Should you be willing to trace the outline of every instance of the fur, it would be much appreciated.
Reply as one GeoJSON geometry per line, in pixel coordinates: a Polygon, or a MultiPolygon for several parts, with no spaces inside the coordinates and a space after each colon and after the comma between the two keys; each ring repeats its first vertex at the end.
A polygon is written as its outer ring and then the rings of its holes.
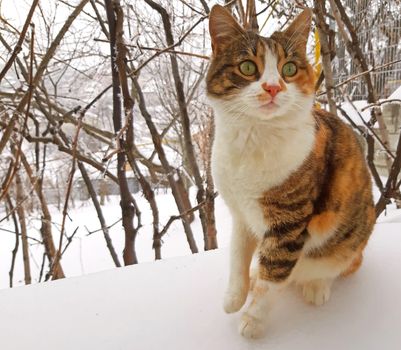
{"type": "Polygon", "coordinates": [[[227,313],[238,311],[245,303],[251,283],[250,264],[254,254],[258,257],[257,273],[253,283],[253,298],[243,315],[239,328],[241,334],[251,338],[263,335],[268,312],[281,290],[293,282],[300,284],[305,301],[319,306],[328,301],[332,282],[341,275],[347,275],[357,270],[362,262],[362,252],[372,231],[375,219],[370,177],[364,159],[362,150],[352,130],[337,117],[313,108],[314,96],[314,73],[306,58],[306,44],[311,22],[311,11],[305,9],[284,32],[275,32],[271,38],[264,38],[252,32],[245,31],[223,7],[217,5],[211,10],[209,25],[212,41],[213,55],[206,80],[210,103],[214,109],[216,130],[212,154],[212,169],[217,188],[229,208],[233,218],[229,281],[223,307],[227,313]],[[246,75],[241,72],[240,63],[250,60],[256,67],[254,74],[246,75]],[[287,62],[295,63],[297,70],[293,76],[285,76],[282,69],[287,62]]]}

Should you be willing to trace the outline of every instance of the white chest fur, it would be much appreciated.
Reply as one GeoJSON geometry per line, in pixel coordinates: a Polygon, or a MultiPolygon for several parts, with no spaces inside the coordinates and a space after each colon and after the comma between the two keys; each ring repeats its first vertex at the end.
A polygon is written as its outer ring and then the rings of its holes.
{"type": "Polygon", "coordinates": [[[294,171],[299,167],[309,154],[313,146],[314,140],[314,128],[312,116],[309,115],[294,121],[294,116],[281,116],[280,120],[265,122],[249,119],[243,119],[233,122],[230,116],[216,110],[216,132],[212,155],[212,169],[217,188],[230,209],[233,216],[247,225],[250,230],[258,237],[262,237],[268,227],[268,222],[264,217],[259,201],[263,193],[271,188],[280,184],[294,171]]]}

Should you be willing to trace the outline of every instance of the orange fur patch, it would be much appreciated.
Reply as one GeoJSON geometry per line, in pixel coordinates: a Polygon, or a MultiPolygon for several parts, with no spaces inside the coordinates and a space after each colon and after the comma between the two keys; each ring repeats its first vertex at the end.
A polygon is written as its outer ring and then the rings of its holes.
{"type": "Polygon", "coordinates": [[[355,259],[354,259],[350,265],[341,275],[342,277],[346,277],[354,273],[359,269],[361,265],[363,260],[363,256],[362,253],[359,253],[355,259]]]}
{"type": "Polygon", "coordinates": [[[295,82],[302,93],[309,95],[314,94],[315,90],[315,75],[311,66],[308,63],[306,70],[302,70],[299,74],[296,75],[296,78],[295,82]]]}
{"type": "Polygon", "coordinates": [[[337,226],[339,222],[338,214],[333,211],[327,211],[312,217],[312,218],[308,225],[307,229],[310,234],[323,235],[333,232],[337,226]]]}

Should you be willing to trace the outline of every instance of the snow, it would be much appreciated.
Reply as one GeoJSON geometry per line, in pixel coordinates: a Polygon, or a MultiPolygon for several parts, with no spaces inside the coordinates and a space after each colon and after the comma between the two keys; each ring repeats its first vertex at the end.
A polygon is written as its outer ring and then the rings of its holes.
{"type": "MultiPolygon", "coordinates": [[[[367,101],[365,100],[355,100],[357,101],[352,101],[352,105],[350,102],[343,102],[341,105],[342,108],[356,125],[363,126],[364,124],[361,118],[361,115],[365,123],[369,121],[371,117],[370,109],[367,109],[362,112],[361,110],[368,105],[367,101]]],[[[348,121],[342,115],[339,111],[339,115],[344,121],[348,121]]]]}
{"type": "Polygon", "coordinates": [[[399,224],[378,224],[366,250],[365,259],[361,269],[354,275],[336,282],[331,300],[321,308],[306,305],[295,288],[285,292],[270,316],[269,326],[265,339],[251,341],[241,338],[236,329],[240,314],[226,315],[222,310],[221,303],[227,275],[227,249],[132,266],[64,280],[0,291],[0,328],[2,332],[1,348],[9,350],[32,349],[158,349],[296,349],[365,349],[401,349],[401,343],[401,304],[400,300],[401,290],[401,237],[399,224]]]}
{"type": "Polygon", "coordinates": [[[389,99],[401,99],[401,86],[397,88],[388,98],[389,99]]]}
{"type": "MultiPolygon", "coordinates": [[[[365,100],[356,100],[351,102],[353,103],[347,102],[342,102],[341,106],[347,114],[352,120],[356,124],[361,126],[365,125],[361,119],[361,115],[365,122],[367,122],[371,119],[371,111],[369,108],[363,111],[362,109],[370,104],[365,100]]],[[[388,98],[389,99],[401,99],[401,86],[395,90],[388,98]]],[[[340,117],[344,120],[347,120],[343,116],[339,113],[340,117]]],[[[378,101],[385,101],[386,99],[381,99],[378,101]]]]}
{"type": "MultiPolygon", "coordinates": [[[[62,258],[62,264],[67,277],[86,274],[114,268],[113,262],[105,242],[102,231],[98,231],[89,235],[88,232],[99,230],[100,226],[96,212],[90,200],[86,201],[75,201],[75,207],[70,203],[66,225],[66,232],[69,237],[78,226],[78,230],[71,244],[62,258]]],[[[152,248],[152,216],[147,200],[139,193],[134,195],[142,214],[142,226],[136,239],[136,252],[140,263],[154,261],[154,252],[152,248]]],[[[0,289],[9,287],[9,279],[8,275],[11,261],[11,255],[15,242],[14,228],[12,220],[0,222],[0,289]],[[2,231],[3,229],[10,230],[11,232],[2,231]]],[[[177,220],[171,226],[163,240],[162,253],[162,258],[188,255],[191,253],[183,231],[181,222],[177,220]]],[[[231,228],[230,216],[220,197],[216,198],[216,217],[219,218],[217,224],[219,247],[228,247],[231,228]]],[[[160,221],[161,227],[166,224],[171,215],[177,215],[178,212],[171,191],[164,193],[160,191],[156,197],[160,213],[160,221]]],[[[121,218],[121,210],[118,196],[110,196],[102,208],[107,224],[111,225],[121,218]]],[[[30,248],[32,283],[37,283],[43,254],[43,246],[30,240],[30,248]]],[[[124,244],[124,234],[121,221],[109,229],[110,236],[121,263],[124,244]]],[[[53,236],[56,246],[58,246],[59,230],[62,219],[62,213],[55,206],[51,205],[50,210],[52,215],[53,229],[53,236]]],[[[41,225],[38,214],[34,213],[29,215],[28,220],[29,236],[40,240],[39,229],[41,225]]],[[[24,285],[24,278],[21,247],[17,255],[14,277],[14,285],[24,285]]],[[[203,238],[201,226],[198,218],[191,226],[199,249],[203,249],[203,238]]],[[[6,215],[3,209],[0,213],[0,219],[6,215]]],[[[195,198],[194,190],[190,197],[195,198]]],[[[193,201],[193,205],[197,204],[193,201]]]]}

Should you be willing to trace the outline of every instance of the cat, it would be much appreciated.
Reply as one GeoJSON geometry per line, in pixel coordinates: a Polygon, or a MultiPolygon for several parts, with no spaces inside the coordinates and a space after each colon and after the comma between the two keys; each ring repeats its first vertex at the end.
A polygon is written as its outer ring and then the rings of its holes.
{"type": "Polygon", "coordinates": [[[242,316],[238,331],[245,337],[254,338],[263,336],[269,311],[280,292],[292,282],[301,286],[305,301],[319,306],[329,300],[331,285],[335,278],[355,272],[361,264],[363,250],[373,229],[375,218],[371,180],[361,146],[351,128],[334,115],[314,107],[315,74],[306,57],[306,45],[312,21],[312,11],[306,8],[283,32],[276,32],[269,38],[244,30],[224,7],[215,4],[209,15],[209,28],[213,51],[206,79],[207,96],[215,113],[215,138],[212,151],[212,169],[217,189],[231,212],[233,224],[231,243],[229,283],[224,299],[224,308],[227,313],[239,311],[246,301],[250,287],[250,266],[253,255],[257,254],[257,273],[252,291],[252,300],[242,316]]]}

